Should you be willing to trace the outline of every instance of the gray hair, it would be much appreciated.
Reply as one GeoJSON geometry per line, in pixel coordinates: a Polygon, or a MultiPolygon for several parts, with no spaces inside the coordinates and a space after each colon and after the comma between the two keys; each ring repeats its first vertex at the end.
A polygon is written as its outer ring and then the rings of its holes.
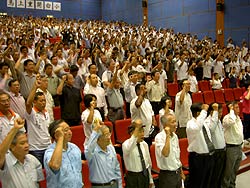
{"type": "Polygon", "coordinates": [[[14,137],[11,143],[12,145],[16,145],[17,142],[17,138],[21,135],[25,134],[25,135],[27,134],[23,131],[21,131],[19,130],[14,137]]]}

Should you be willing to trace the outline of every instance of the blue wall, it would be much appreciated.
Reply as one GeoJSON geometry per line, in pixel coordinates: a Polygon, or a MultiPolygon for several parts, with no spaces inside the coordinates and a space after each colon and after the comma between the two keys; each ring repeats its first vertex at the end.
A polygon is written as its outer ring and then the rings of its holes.
{"type": "Polygon", "coordinates": [[[122,20],[131,24],[142,24],[143,22],[143,15],[142,4],[142,0],[102,0],[102,6],[101,4],[102,10],[102,16],[103,20],[107,21],[116,20],[122,20]]]}
{"type": "Polygon", "coordinates": [[[249,44],[250,42],[250,0],[225,0],[225,41],[230,37],[232,37],[235,43],[235,44],[240,45],[243,39],[245,39],[249,44]]]}
{"type": "Polygon", "coordinates": [[[203,38],[205,36],[210,36],[214,39],[215,38],[216,18],[216,5],[215,0],[148,0],[149,20],[149,24],[158,27],[156,28],[162,27],[173,28],[177,32],[182,32],[184,33],[189,32],[192,34],[197,34],[199,38],[203,38]]]}
{"type": "Polygon", "coordinates": [[[0,0],[0,12],[7,12],[9,16],[10,15],[18,15],[22,16],[27,15],[32,15],[36,17],[42,17],[48,15],[53,15],[54,17],[61,18],[80,18],[85,20],[86,19],[101,19],[101,0],[49,0],[47,1],[56,2],[61,2],[61,11],[40,10],[33,9],[15,8],[11,8],[7,7],[7,1],[5,0],[0,0]]]}

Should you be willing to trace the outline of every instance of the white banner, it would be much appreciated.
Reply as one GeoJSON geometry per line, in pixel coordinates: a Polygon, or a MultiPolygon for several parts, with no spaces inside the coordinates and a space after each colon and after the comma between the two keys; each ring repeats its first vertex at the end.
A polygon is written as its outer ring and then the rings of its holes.
{"type": "Polygon", "coordinates": [[[17,8],[25,8],[25,0],[17,0],[17,8]]]}
{"type": "Polygon", "coordinates": [[[7,7],[15,7],[16,5],[16,1],[14,0],[7,0],[7,7]]]}

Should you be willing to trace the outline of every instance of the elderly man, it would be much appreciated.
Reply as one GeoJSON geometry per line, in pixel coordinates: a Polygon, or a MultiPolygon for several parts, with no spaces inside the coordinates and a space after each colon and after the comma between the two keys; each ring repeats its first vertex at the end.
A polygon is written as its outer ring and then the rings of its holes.
{"type": "Polygon", "coordinates": [[[127,170],[126,181],[126,187],[129,188],[147,188],[152,187],[153,183],[153,180],[151,174],[151,167],[152,165],[150,156],[147,143],[144,140],[144,131],[142,122],[139,118],[133,122],[128,131],[131,136],[130,138],[125,141],[122,145],[123,155],[125,166],[127,170]]]}
{"type": "Polygon", "coordinates": [[[54,141],[45,152],[44,161],[44,165],[46,170],[47,178],[46,177],[47,183],[47,188],[60,188],[64,187],[79,188],[83,187],[81,170],[82,170],[81,156],[81,152],[79,148],[74,144],[70,142],[72,135],[72,133],[68,124],[62,120],[57,120],[52,122],[49,127],[49,131],[50,135],[54,141]]]}
{"type": "Polygon", "coordinates": [[[122,183],[120,167],[119,163],[117,159],[115,150],[111,142],[110,138],[111,134],[109,128],[104,125],[100,125],[99,121],[95,120],[93,131],[90,137],[87,145],[85,149],[85,156],[88,161],[90,173],[90,177],[89,178],[92,183],[92,188],[122,188],[122,183]]]}
{"type": "Polygon", "coordinates": [[[38,188],[39,186],[38,182],[44,179],[42,170],[42,166],[38,160],[32,155],[28,154],[29,150],[29,146],[27,137],[25,133],[21,131],[24,125],[24,119],[19,118],[14,121],[14,125],[7,136],[5,138],[0,146],[0,179],[4,188],[38,188]]]}
{"type": "Polygon", "coordinates": [[[161,117],[161,122],[164,128],[161,132],[157,134],[155,138],[156,147],[155,154],[156,152],[156,157],[157,165],[160,169],[159,180],[159,188],[163,188],[167,187],[172,188],[181,188],[182,183],[181,182],[181,178],[185,179],[185,177],[181,168],[182,165],[180,159],[180,151],[178,139],[177,135],[175,133],[177,125],[175,116],[173,114],[169,114],[161,117]]]}

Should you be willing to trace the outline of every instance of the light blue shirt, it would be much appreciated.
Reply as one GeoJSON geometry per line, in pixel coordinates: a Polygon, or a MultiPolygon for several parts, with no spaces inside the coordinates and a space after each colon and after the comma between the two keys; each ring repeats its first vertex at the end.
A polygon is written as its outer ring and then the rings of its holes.
{"type": "Polygon", "coordinates": [[[90,137],[86,147],[85,150],[85,155],[88,161],[90,176],[89,178],[92,183],[107,183],[113,180],[117,180],[118,182],[118,188],[122,188],[122,181],[121,176],[120,165],[117,159],[116,153],[114,148],[111,144],[107,146],[107,151],[103,151],[99,146],[97,143],[97,139],[101,135],[95,131],[93,131],[90,137]]]}
{"type": "Polygon", "coordinates": [[[45,152],[44,159],[44,165],[46,172],[46,174],[47,188],[81,188],[83,187],[82,176],[82,170],[81,153],[80,149],[74,144],[72,143],[68,143],[68,147],[66,151],[64,149],[62,157],[62,163],[60,169],[56,171],[52,170],[48,165],[49,162],[52,156],[56,146],[56,142],[52,143],[45,152]]]}

